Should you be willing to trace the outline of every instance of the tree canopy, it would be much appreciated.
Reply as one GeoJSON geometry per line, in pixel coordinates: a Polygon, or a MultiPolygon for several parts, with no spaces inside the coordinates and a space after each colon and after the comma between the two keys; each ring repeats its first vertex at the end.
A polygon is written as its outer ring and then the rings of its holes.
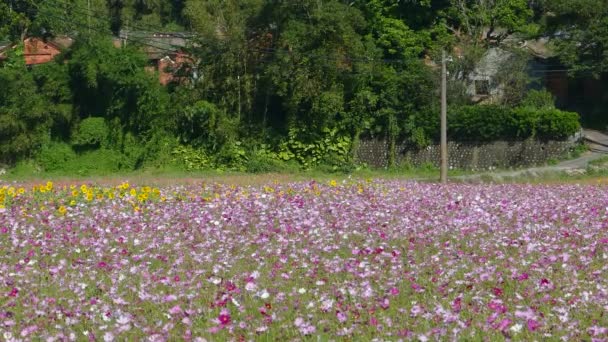
{"type": "MultiPolygon", "coordinates": [[[[608,6],[606,1],[526,0],[350,0],[220,0],[1,0],[0,5],[0,40],[19,44],[26,35],[49,39],[67,34],[77,41],[52,63],[29,69],[18,61],[20,51],[11,49],[0,67],[0,119],[3,161],[12,161],[34,156],[47,141],[71,146],[77,153],[89,153],[91,148],[116,150],[132,161],[130,165],[145,163],[150,157],[165,153],[166,160],[185,159],[190,166],[199,164],[241,167],[244,163],[262,158],[294,159],[311,164],[326,162],[337,164],[349,159],[359,138],[399,139],[421,147],[436,138],[433,130],[437,122],[438,74],[436,66],[441,49],[463,52],[450,65],[451,106],[470,105],[462,84],[486,50],[497,47],[514,50],[522,40],[549,37],[561,62],[570,69],[600,76],[608,69],[608,6]],[[121,31],[186,33],[190,80],[161,87],[154,74],[144,71],[151,63],[141,49],[149,46],[142,36],[122,37],[129,43],[127,49],[116,49],[110,39],[121,31]]],[[[517,63],[501,75],[501,82],[513,86],[507,105],[515,108],[523,99],[528,80],[518,76],[525,72],[526,59],[522,53],[517,63]]],[[[177,48],[166,43],[155,42],[155,48],[169,52],[177,48]]]]}

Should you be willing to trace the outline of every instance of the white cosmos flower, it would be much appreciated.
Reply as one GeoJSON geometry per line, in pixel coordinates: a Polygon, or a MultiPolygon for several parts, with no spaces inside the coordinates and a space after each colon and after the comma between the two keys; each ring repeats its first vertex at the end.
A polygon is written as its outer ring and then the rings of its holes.
{"type": "Polygon", "coordinates": [[[259,294],[259,296],[263,299],[267,299],[270,295],[266,289],[262,290],[259,294]]]}
{"type": "Polygon", "coordinates": [[[522,330],[523,326],[522,324],[517,324],[513,325],[510,329],[511,331],[515,333],[519,333],[522,330]]]}

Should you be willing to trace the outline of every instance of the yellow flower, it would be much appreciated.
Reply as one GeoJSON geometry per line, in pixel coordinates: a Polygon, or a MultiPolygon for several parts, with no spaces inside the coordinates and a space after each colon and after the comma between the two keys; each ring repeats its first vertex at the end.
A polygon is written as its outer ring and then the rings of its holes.
{"type": "Polygon", "coordinates": [[[25,193],[25,189],[22,187],[20,187],[17,191],[18,195],[19,193],[20,195],[25,193]]]}
{"type": "Polygon", "coordinates": [[[66,207],[62,205],[62,207],[61,205],[58,209],[58,211],[61,215],[65,215],[67,211],[67,208],[66,207]]]}
{"type": "Polygon", "coordinates": [[[336,187],[337,185],[337,181],[335,180],[331,180],[329,183],[330,186],[332,187],[336,187]]]}
{"type": "Polygon", "coordinates": [[[76,197],[80,194],[79,193],[77,190],[73,190],[72,192],[72,196],[75,197],[76,197]]]}
{"type": "Polygon", "coordinates": [[[137,194],[136,188],[135,190],[134,188],[130,190],[131,197],[132,196],[136,196],[137,194]]]}
{"type": "Polygon", "coordinates": [[[139,212],[141,210],[139,206],[135,206],[134,209],[135,212],[139,212]]]}
{"type": "Polygon", "coordinates": [[[48,191],[52,191],[53,187],[53,183],[50,181],[49,180],[46,184],[46,190],[48,191]]]}
{"type": "Polygon", "coordinates": [[[109,192],[107,195],[109,199],[113,199],[114,197],[114,193],[113,192],[109,192]]]}
{"type": "Polygon", "coordinates": [[[78,203],[74,200],[71,200],[70,202],[70,206],[74,206],[78,203]]]}
{"type": "Polygon", "coordinates": [[[88,188],[87,188],[86,184],[82,184],[80,188],[82,193],[83,193],[83,194],[87,192],[88,188]]]}

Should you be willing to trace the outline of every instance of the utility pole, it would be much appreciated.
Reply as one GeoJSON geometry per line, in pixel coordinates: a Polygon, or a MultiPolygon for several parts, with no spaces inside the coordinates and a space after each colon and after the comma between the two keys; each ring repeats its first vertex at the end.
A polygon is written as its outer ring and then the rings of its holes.
{"type": "Polygon", "coordinates": [[[90,40],[91,32],[91,4],[90,0],[87,0],[87,19],[89,38],[90,40]]]}
{"type": "Polygon", "coordinates": [[[447,61],[445,48],[442,52],[442,63],[441,96],[441,143],[441,157],[440,176],[440,180],[443,184],[447,183],[448,154],[447,145],[447,65],[446,67],[447,61]]]}

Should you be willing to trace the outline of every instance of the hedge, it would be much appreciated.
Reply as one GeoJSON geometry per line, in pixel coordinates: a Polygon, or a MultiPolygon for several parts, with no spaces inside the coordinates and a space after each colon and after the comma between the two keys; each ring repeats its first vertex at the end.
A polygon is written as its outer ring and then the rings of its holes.
{"type": "Polygon", "coordinates": [[[543,140],[564,140],[574,135],[580,128],[579,117],[577,113],[563,111],[552,108],[540,108],[527,107],[511,108],[494,105],[479,105],[452,108],[448,114],[448,135],[451,140],[460,141],[476,141],[481,142],[499,140],[525,140],[531,138],[543,140]]]}

